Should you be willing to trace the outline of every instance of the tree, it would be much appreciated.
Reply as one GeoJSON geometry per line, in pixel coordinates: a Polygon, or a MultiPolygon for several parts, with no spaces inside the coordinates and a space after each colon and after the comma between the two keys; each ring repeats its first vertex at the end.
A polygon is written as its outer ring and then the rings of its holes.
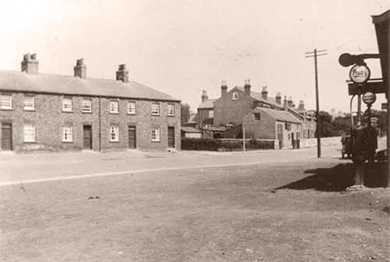
{"type": "Polygon", "coordinates": [[[181,125],[185,124],[186,123],[187,123],[190,118],[190,105],[181,103],[181,125]]]}

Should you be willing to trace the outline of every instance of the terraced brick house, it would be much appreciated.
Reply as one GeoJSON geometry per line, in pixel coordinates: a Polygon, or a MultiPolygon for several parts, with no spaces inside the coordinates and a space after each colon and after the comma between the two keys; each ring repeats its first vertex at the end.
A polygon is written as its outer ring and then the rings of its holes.
{"type": "Polygon", "coordinates": [[[116,73],[116,80],[87,78],[87,69],[83,59],[79,59],[74,69],[74,76],[69,76],[42,74],[38,72],[39,64],[35,54],[26,54],[23,58],[21,72],[11,71],[0,71],[0,118],[1,128],[0,135],[0,151],[11,150],[17,151],[40,150],[93,150],[98,151],[132,149],[180,149],[180,101],[168,95],[134,81],[129,80],[128,72],[125,65],[120,65],[116,73]]]}
{"type": "Polygon", "coordinates": [[[223,133],[223,137],[230,138],[239,138],[243,137],[242,130],[244,126],[246,138],[250,138],[279,140],[279,144],[280,148],[289,148],[293,147],[294,141],[303,138],[313,138],[315,134],[315,120],[314,116],[308,113],[304,107],[304,103],[302,99],[297,108],[291,98],[282,100],[280,93],[277,93],[275,97],[268,96],[267,87],[263,87],[261,93],[252,91],[250,82],[246,79],[244,87],[237,86],[228,91],[227,82],[223,82],[221,86],[221,96],[217,99],[208,99],[206,91],[203,91],[202,98],[202,102],[198,109],[198,118],[199,126],[206,134],[214,129],[223,133]]]}

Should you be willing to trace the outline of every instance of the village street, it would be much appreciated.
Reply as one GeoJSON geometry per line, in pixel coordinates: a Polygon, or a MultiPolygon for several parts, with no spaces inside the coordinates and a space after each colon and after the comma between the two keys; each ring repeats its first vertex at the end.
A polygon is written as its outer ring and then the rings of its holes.
{"type": "MultiPolygon", "coordinates": [[[[98,153],[90,151],[79,153],[64,153],[8,154],[6,153],[0,154],[0,185],[14,184],[62,179],[77,179],[83,177],[118,175],[123,175],[143,172],[200,168],[201,167],[221,167],[259,164],[280,163],[303,160],[309,161],[317,157],[316,147],[297,150],[265,150],[241,152],[213,152],[179,151],[175,152],[141,151],[112,152],[104,153],[98,153]]],[[[325,147],[322,150],[322,158],[328,160],[332,159],[337,161],[341,155],[339,146],[325,147]]]]}
{"type": "Polygon", "coordinates": [[[367,179],[368,189],[356,192],[345,192],[345,188],[353,182],[353,166],[350,160],[341,160],[339,147],[325,147],[322,152],[323,158],[316,159],[316,149],[222,153],[212,152],[140,152],[25,154],[0,154],[1,185],[0,190],[0,261],[16,261],[213,261],[389,261],[389,190],[376,187],[372,177],[367,179]]]}

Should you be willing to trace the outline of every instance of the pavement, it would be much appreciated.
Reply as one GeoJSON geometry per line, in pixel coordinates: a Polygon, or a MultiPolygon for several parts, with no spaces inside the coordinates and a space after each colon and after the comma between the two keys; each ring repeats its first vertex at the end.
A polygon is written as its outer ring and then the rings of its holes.
{"type": "MultiPolygon", "coordinates": [[[[206,168],[228,166],[232,166],[279,163],[304,160],[310,161],[317,158],[317,148],[306,148],[308,149],[288,150],[264,150],[240,152],[217,152],[195,151],[175,151],[171,152],[141,151],[136,150],[116,152],[109,152],[103,153],[91,151],[76,152],[70,153],[36,153],[32,154],[6,153],[0,153],[0,186],[4,186],[16,184],[27,183],[85,178],[102,176],[123,175],[133,173],[187,169],[206,168]]],[[[332,147],[322,147],[322,160],[340,161],[340,149],[337,145],[332,147]]]]}

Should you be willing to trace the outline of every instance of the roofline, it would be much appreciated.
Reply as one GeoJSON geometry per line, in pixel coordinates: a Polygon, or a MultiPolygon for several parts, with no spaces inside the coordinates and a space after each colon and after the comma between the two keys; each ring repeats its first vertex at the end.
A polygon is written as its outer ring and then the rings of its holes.
{"type": "Polygon", "coordinates": [[[175,102],[181,102],[181,100],[173,99],[160,99],[152,98],[132,97],[120,96],[100,95],[92,94],[70,93],[56,92],[38,91],[24,90],[4,89],[0,89],[0,93],[2,91],[9,92],[18,93],[39,94],[60,95],[79,96],[88,97],[109,98],[121,98],[128,99],[141,100],[154,101],[175,102]]]}

